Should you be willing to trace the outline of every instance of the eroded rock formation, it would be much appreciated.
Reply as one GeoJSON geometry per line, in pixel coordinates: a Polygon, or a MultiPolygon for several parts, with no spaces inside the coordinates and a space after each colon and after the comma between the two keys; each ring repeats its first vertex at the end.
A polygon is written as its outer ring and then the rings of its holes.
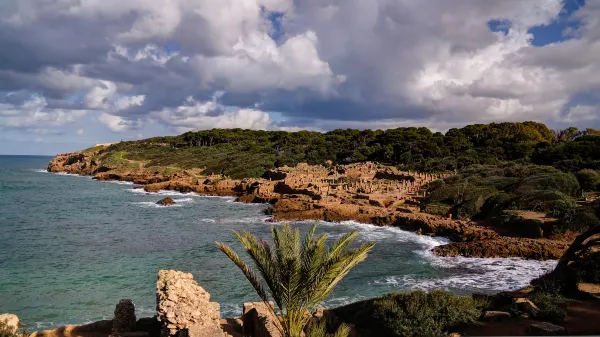
{"type": "Polygon", "coordinates": [[[438,207],[434,211],[421,208],[428,184],[449,174],[443,174],[400,171],[396,168],[369,162],[346,165],[326,166],[299,164],[295,167],[284,167],[267,171],[263,177],[234,180],[218,175],[206,175],[201,168],[182,170],[168,175],[164,171],[145,169],[144,163],[131,161],[116,168],[98,161],[98,154],[77,152],[56,156],[47,167],[49,171],[94,175],[96,179],[105,180],[109,179],[127,181],[142,185],[146,192],[157,192],[161,190],[174,190],[184,193],[194,192],[201,194],[237,197],[237,201],[251,203],[268,203],[273,206],[265,212],[278,221],[314,220],[339,221],[351,220],[384,226],[393,226],[427,235],[449,237],[454,243],[436,248],[433,253],[446,256],[462,255],[473,257],[522,257],[534,259],[553,259],[559,257],[568,245],[568,240],[534,240],[517,237],[507,237],[493,229],[468,220],[451,219],[450,208],[438,207]]]}
{"type": "Polygon", "coordinates": [[[157,289],[157,319],[162,323],[161,336],[165,337],[170,336],[176,336],[181,337],[185,336],[198,337],[211,336],[218,337],[226,337],[220,326],[220,307],[218,303],[214,302],[210,302],[210,294],[203,289],[193,278],[192,274],[171,270],[162,270],[158,272],[157,289]]]}

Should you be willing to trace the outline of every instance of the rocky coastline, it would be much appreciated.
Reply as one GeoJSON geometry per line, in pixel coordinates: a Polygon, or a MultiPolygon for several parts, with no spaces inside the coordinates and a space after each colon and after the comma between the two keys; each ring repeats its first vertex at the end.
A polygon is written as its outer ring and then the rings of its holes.
{"type": "Polygon", "coordinates": [[[238,202],[253,203],[263,203],[271,205],[264,211],[275,221],[321,220],[330,221],[341,221],[352,220],[360,223],[397,227],[424,235],[447,237],[454,242],[434,248],[433,253],[440,256],[493,257],[505,258],[516,257],[539,260],[558,259],[569,246],[570,240],[562,238],[556,239],[533,239],[504,235],[493,228],[470,220],[456,220],[438,210],[437,215],[426,213],[421,201],[425,197],[427,184],[449,175],[412,172],[402,172],[393,167],[368,162],[348,165],[333,165],[329,163],[319,166],[300,164],[295,167],[283,167],[268,171],[260,178],[251,178],[239,180],[229,179],[224,175],[207,174],[200,168],[165,170],[145,167],[145,163],[126,160],[119,163],[111,163],[103,161],[96,150],[61,154],[52,159],[48,166],[47,171],[91,176],[97,180],[115,180],[132,182],[135,188],[142,188],[148,192],[157,192],[161,190],[171,190],[187,193],[193,192],[204,195],[233,196],[238,202]]]}

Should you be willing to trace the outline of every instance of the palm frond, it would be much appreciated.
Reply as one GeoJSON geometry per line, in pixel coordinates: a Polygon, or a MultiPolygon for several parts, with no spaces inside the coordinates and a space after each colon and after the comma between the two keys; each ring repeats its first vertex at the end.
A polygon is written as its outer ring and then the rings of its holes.
{"type": "MultiPolygon", "coordinates": [[[[242,245],[262,278],[262,283],[253,270],[228,246],[219,242],[216,246],[231,259],[242,271],[263,301],[269,301],[265,287],[282,315],[279,327],[285,337],[299,337],[316,307],[324,301],[334,288],[348,273],[352,268],[365,259],[375,244],[371,242],[365,243],[354,249],[348,249],[358,236],[356,231],[345,234],[328,248],[326,234],[315,237],[316,223],[311,227],[305,237],[301,240],[299,229],[293,228],[288,224],[284,224],[280,229],[274,226],[271,229],[273,246],[247,232],[233,232],[242,245]]],[[[348,331],[347,327],[341,327],[333,337],[347,336],[348,331]]]]}

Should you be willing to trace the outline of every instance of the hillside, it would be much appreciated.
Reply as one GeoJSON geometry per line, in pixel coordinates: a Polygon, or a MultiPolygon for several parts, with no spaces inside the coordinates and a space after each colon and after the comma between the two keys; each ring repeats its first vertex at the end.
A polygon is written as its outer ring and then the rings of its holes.
{"type": "Polygon", "coordinates": [[[267,211],[278,220],[320,219],[333,221],[350,220],[381,225],[391,225],[425,234],[446,236],[457,242],[435,248],[435,254],[489,257],[522,257],[538,259],[557,259],[577,234],[599,222],[588,203],[596,197],[600,182],[600,138],[596,130],[578,131],[574,129],[553,132],[540,123],[527,122],[468,126],[461,129],[452,129],[444,135],[421,128],[402,128],[383,131],[336,130],[325,133],[307,132],[253,131],[240,129],[203,131],[172,137],[163,137],[97,146],[78,152],[59,155],[48,166],[48,171],[90,175],[100,180],[121,180],[134,182],[150,192],[165,189],[205,194],[237,196],[239,201],[269,203],[273,207],[267,211]],[[540,165],[552,163],[555,167],[540,165]]]}
{"type": "Polygon", "coordinates": [[[257,131],[237,129],[217,129],[187,133],[172,137],[159,137],[136,141],[120,142],[107,147],[100,146],[86,150],[88,152],[98,150],[97,159],[107,165],[131,163],[142,165],[147,168],[158,167],[177,169],[202,168],[207,174],[224,172],[228,176],[235,179],[260,176],[266,169],[284,166],[293,166],[302,162],[317,166],[330,159],[334,164],[345,164],[370,161],[396,166],[402,169],[429,172],[451,171],[476,164],[497,164],[501,162],[517,160],[542,165],[552,165],[564,171],[577,172],[583,169],[600,170],[600,132],[592,129],[581,131],[572,128],[554,132],[544,125],[536,122],[524,122],[481,125],[470,125],[460,129],[451,129],[445,134],[432,132],[426,128],[401,128],[385,130],[367,130],[339,129],[324,133],[304,131],[296,132],[272,131],[257,131]]]}

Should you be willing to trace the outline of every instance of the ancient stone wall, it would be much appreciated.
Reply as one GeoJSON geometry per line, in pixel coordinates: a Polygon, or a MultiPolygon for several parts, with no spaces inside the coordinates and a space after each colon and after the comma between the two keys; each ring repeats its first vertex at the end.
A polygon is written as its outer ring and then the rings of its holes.
{"type": "Polygon", "coordinates": [[[192,274],[171,270],[162,270],[158,272],[157,291],[157,317],[162,326],[161,336],[165,337],[170,336],[189,336],[194,337],[211,336],[218,337],[225,336],[220,326],[220,307],[218,303],[210,302],[210,294],[203,289],[193,278],[192,274]]]}

